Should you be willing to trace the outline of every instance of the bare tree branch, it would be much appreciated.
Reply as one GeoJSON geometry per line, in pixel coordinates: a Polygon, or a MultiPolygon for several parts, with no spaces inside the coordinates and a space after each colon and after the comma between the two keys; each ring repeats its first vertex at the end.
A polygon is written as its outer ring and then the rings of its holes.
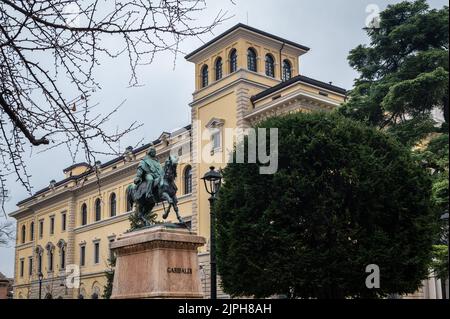
{"type": "MultiPolygon", "coordinates": [[[[65,145],[75,162],[80,153],[84,153],[84,160],[93,166],[98,155],[118,155],[117,141],[140,126],[137,122],[130,124],[121,131],[107,132],[104,126],[121,105],[116,107],[107,115],[95,114],[89,98],[93,92],[100,89],[100,84],[95,80],[94,71],[102,59],[127,56],[130,72],[130,86],[138,85],[137,68],[152,63],[159,53],[172,53],[176,60],[180,42],[189,37],[197,37],[212,32],[213,28],[226,19],[226,13],[220,12],[205,26],[196,25],[196,19],[206,7],[205,0],[117,0],[113,1],[99,0],[0,0],[0,155],[2,159],[0,166],[0,192],[7,192],[6,177],[13,175],[31,194],[30,175],[22,158],[26,149],[37,148],[42,151],[65,145]],[[104,146],[106,150],[93,149],[96,143],[104,146]]],[[[4,195],[0,201],[4,208],[4,195]]]]}
{"type": "Polygon", "coordinates": [[[41,145],[42,144],[49,144],[49,143],[48,139],[44,138],[36,139],[25,126],[22,122],[17,116],[4,99],[3,96],[2,92],[0,92],[0,104],[5,112],[9,117],[13,124],[19,128],[24,135],[25,135],[32,145],[37,146],[41,145]]]}
{"type": "Polygon", "coordinates": [[[14,241],[14,225],[12,222],[8,221],[0,224],[0,247],[7,246],[13,239],[14,241]]]}

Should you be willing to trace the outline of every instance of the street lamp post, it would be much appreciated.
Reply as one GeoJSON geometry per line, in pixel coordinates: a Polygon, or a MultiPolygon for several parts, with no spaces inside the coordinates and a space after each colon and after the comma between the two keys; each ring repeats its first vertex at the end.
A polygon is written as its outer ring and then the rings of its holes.
{"type": "Polygon", "coordinates": [[[209,197],[210,207],[210,265],[211,271],[210,278],[211,282],[210,286],[211,294],[211,299],[217,299],[217,273],[216,262],[215,231],[215,219],[214,204],[216,199],[216,195],[221,185],[222,176],[221,176],[220,172],[216,171],[212,165],[209,170],[202,178],[204,182],[206,191],[212,196],[209,197]]]}
{"type": "Polygon", "coordinates": [[[39,272],[38,276],[39,284],[39,299],[41,299],[42,287],[42,282],[43,276],[42,272],[39,272]]]}
{"type": "MultiPolygon", "coordinates": [[[[446,289],[446,284],[445,280],[442,280],[443,282],[442,288],[444,297],[445,299],[449,299],[449,296],[447,296],[446,289]]],[[[449,213],[447,212],[440,216],[440,219],[444,221],[446,220],[448,224],[449,218],[449,213]]],[[[450,253],[450,239],[448,233],[447,234],[447,248],[450,253]]]]}

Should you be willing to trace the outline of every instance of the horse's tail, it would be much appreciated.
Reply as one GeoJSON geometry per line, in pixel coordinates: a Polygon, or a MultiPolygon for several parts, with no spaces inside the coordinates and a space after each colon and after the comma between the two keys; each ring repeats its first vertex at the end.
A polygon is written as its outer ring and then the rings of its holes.
{"type": "Polygon", "coordinates": [[[132,207],[134,203],[134,198],[135,186],[134,184],[130,184],[126,189],[127,199],[127,201],[129,205],[129,207],[132,207]]]}

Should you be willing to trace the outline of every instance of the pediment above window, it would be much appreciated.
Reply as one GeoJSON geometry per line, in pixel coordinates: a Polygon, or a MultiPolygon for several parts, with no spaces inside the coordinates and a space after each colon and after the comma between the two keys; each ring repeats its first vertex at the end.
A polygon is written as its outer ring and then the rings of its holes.
{"type": "Polygon", "coordinates": [[[49,241],[45,247],[47,251],[53,251],[55,247],[53,243],[50,242],[49,241]]]}
{"type": "Polygon", "coordinates": [[[205,127],[210,129],[214,128],[218,128],[223,126],[225,121],[225,120],[217,118],[212,118],[205,126],[205,127]]]}
{"type": "Polygon", "coordinates": [[[170,133],[166,132],[164,132],[159,136],[158,140],[163,141],[165,141],[169,139],[170,137],[170,133]]]}

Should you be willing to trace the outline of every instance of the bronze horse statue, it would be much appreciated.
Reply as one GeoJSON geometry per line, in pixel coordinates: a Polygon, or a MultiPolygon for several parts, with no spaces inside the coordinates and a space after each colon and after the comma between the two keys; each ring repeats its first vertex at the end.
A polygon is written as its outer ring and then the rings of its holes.
{"type": "Polygon", "coordinates": [[[164,169],[164,174],[162,177],[163,181],[157,180],[152,187],[152,196],[146,196],[147,186],[147,181],[145,180],[137,186],[133,183],[127,187],[127,200],[130,206],[136,203],[136,212],[138,217],[144,226],[149,226],[150,222],[146,217],[152,210],[157,203],[162,203],[164,208],[163,219],[167,218],[172,207],[175,212],[178,222],[185,224],[179,214],[179,210],[177,205],[178,201],[176,196],[177,188],[175,181],[177,175],[176,171],[178,163],[178,159],[174,156],[171,155],[165,162],[164,169]],[[168,207],[164,207],[164,201],[167,201],[168,207]]]}

